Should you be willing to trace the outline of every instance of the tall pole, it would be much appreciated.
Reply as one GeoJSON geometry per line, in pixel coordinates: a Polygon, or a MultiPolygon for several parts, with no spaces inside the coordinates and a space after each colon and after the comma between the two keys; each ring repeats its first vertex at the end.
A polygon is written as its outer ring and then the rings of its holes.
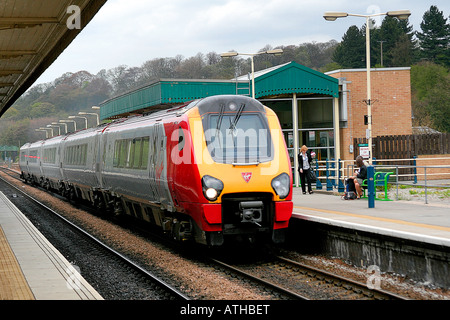
{"type": "Polygon", "coordinates": [[[251,64],[252,80],[252,97],[254,100],[255,96],[255,83],[254,66],[254,55],[249,56],[251,57],[251,64]]]}
{"type": "Polygon", "coordinates": [[[372,125],[371,102],[371,87],[370,64],[370,32],[369,21],[370,17],[368,15],[366,18],[366,58],[367,80],[367,98],[366,105],[367,103],[368,121],[368,127],[367,131],[366,136],[368,136],[369,160],[369,164],[372,165],[372,125]]]}

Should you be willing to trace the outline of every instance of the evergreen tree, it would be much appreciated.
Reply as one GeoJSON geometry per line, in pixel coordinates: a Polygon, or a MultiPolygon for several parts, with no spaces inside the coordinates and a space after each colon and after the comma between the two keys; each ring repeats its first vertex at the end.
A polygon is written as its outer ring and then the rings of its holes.
{"type": "Polygon", "coordinates": [[[347,31],[344,35],[340,44],[336,48],[335,52],[333,54],[333,60],[344,68],[364,68],[366,63],[365,54],[365,34],[357,26],[353,25],[347,31]]]}
{"type": "Polygon", "coordinates": [[[422,22],[420,25],[422,32],[417,32],[417,36],[420,41],[421,53],[421,58],[440,64],[447,66],[450,66],[450,56],[449,52],[450,36],[450,26],[443,14],[443,12],[438,10],[437,6],[431,6],[429,10],[424,13],[422,22]]]}
{"type": "Polygon", "coordinates": [[[396,18],[387,16],[384,19],[380,28],[373,30],[373,35],[371,38],[371,57],[372,65],[378,64],[381,65],[381,46],[380,42],[382,41],[383,53],[383,67],[394,67],[409,66],[413,63],[415,46],[413,39],[414,34],[411,26],[408,25],[408,20],[400,20],[396,18]]]}

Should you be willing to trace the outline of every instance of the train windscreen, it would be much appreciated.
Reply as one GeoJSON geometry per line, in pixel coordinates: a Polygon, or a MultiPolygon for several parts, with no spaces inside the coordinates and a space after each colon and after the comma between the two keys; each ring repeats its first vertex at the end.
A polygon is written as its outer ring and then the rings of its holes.
{"type": "Polygon", "coordinates": [[[205,130],[205,135],[208,149],[214,161],[221,163],[255,164],[272,160],[272,144],[270,132],[265,114],[260,112],[245,112],[245,105],[240,105],[235,112],[226,112],[210,113],[207,118],[205,130]]]}

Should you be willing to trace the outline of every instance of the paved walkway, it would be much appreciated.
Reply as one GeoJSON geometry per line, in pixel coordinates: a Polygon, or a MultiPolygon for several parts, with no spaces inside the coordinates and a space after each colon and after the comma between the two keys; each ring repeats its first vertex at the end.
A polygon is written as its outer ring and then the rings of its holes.
{"type": "Polygon", "coordinates": [[[1,191],[0,193],[0,299],[5,300],[93,300],[103,299],[78,272],[53,246],[1,191]]]}
{"type": "Polygon", "coordinates": [[[368,199],[352,200],[342,200],[340,195],[333,192],[316,191],[311,195],[303,195],[300,188],[294,188],[293,194],[294,210],[293,217],[323,223],[365,231],[378,233],[413,240],[448,246],[450,247],[450,205],[439,203],[428,203],[413,201],[375,201],[375,208],[368,208],[368,199]]]}

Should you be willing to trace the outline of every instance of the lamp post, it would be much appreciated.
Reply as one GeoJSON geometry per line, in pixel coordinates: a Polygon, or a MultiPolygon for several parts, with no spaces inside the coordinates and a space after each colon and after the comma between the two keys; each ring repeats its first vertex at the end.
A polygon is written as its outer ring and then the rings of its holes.
{"type": "Polygon", "coordinates": [[[348,16],[365,17],[366,19],[366,63],[367,91],[367,100],[366,100],[368,116],[368,127],[366,135],[368,137],[369,159],[370,166],[372,163],[372,128],[371,97],[371,92],[370,69],[370,28],[369,26],[370,18],[377,16],[388,15],[386,16],[396,17],[401,20],[407,19],[411,14],[409,10],[399,10],[397,11],[390,11],[383,13],[372,14],[370,15],[354,14],[342,12],[325,12],[323,16],[325,20],[330,21],[334,21],[338,18],[344,18],[348,16]]]}
{"type": "Polygon", "coordinates": [[[60,132],[60,127],[58,126],[53,125],[49,124],[51,125],[47,125],[47,127],[52,128],[58,128],[58,135],[62,134],[60,132]]]}
{"type": "Polygon", "coordinates": [[[255,89],[254,68],[254,56],[263,54],[267,54],[280,55],[283,53],[283,49],[275,49],[273,50],[269,50],[261,52],[251,54],[247,53],[230,52],[222,53],[221,56],[223,58],[231,57],[235,56],[242,55],[250,56],[251,60],[252,83],[252,98],[255,98],[255,89]]]}
{"type": "Polygon", "coordinates": [[[73,116],[69,116],[68,118],[70,119],[81,118],[85,119],[85,126],[87,130],[88,127],[88,121],[87,117],[73,116]]]}
{"type": "Polygon", "coordinates": [[[46,140],[48,137],[48,131],[43,129],[35,129],[35,131],[40,132],[45,132],[46,134],[46,140]]]}
{"type": "Polygon", "coordinates": [[[74,124],[74,131],[77,131],[77,127],[76,122],[75,120],[60,120],[58,121],[62,123],[66,123],[70,122],[74,124]]]}
{"type": "Polygon", "coordinates": [[[62,125],[66,126],[65,127],[65,133],[67,133],[67,124],[63,123],[52,122],[52,125],[59,125],[57,126],[62,125]]]}
{"type": "Polygon", "coordinates": [[[41,128],[35,130],[39,130],[42,131],[42,130],[46,131],[46,136],[48,139],[48,133],[49,133],[48,129],[49,130],[51,131],[51,135],[53,138],[53,130],[52,128],[48,128],[40,127],[41,128]]]}
{"type": "Polygon", "coordinates": [[[82,115],[92,115],[96,116],[97,126],[99,125],[99,115],[95,113],[80,112],[77,114],[82,115]]]}

